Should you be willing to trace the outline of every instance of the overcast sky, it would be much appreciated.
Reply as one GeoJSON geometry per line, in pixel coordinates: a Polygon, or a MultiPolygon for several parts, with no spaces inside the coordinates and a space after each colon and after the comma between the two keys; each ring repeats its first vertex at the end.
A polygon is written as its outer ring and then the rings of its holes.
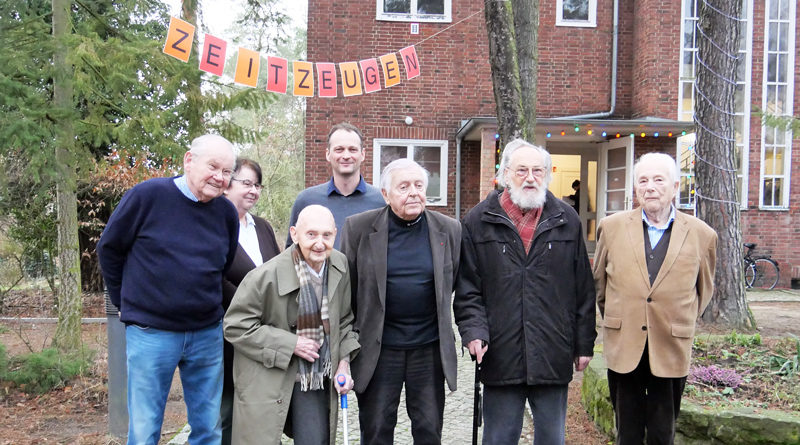
{"type": "MultiPolygon", "coordinates": [[[[223,39],[226,38],[225,32],[235,19],[237,14],[242,11],[240,0],[220,1],[216,0],[201,0],[203,12],[203,19],[211,34],[223,39]]],[[[306,27],[306,22],[308,2],[303,0],[279,0],[279,3],[285,13],[291,17],[294,26],[302,27],[306,27]]],[[[170,12],[172,16],[180,17],[181,0],[166,0],[170,7],[170,12]]]]}

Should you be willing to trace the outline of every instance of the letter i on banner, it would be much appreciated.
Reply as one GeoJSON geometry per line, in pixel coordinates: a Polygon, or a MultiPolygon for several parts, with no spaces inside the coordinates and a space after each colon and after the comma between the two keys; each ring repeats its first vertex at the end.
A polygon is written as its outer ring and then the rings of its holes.
{"type": "Polygon", "coordinates": [[[184,62],[188,62],[193,41],[193,35],[195,30],[195,26],[189,23],[171,16],[170,24],[163,52],[184,62]]]}
{"type": "Polygon", "coordinates": [[[267,63],[268,77],[266,90],[272,92],[283,94],[286,94],[287,90],[288,76],[288,61],[284,58],[272,56],[267,56],[267,63]]]}
{"type": "Polygon", "coordinates": [[[260,58],[260,53],[239,46],[235,75],[234,79],[235,83],[256,88],[259,74],[260,58]]]}
{"type": "Polygon", "coordinates": [[[296,96],[301,96],[312,97],[314,93],[313,69],[313,65],[311,62],[299,61],[293,61],[293,78],[294,82],[293,93],[296,96]]]}
{"type": "Polygon", "coordinates": [[[400,83],[399,68],[398,62],[395,53],[390,53],[379,57],[383,68],[384,80],[384,86],[387,88],[394,86],[400,83]]]}
{"type": "Polygon", "coordinates": [[[318,82],[318,93],[319,97],[337,97],[336,76],[335,64],[331,63],[316,63],[318,82]]]}
{"type": "Polygon", "coordinates": [[[412,79],[420,75],[420,69],[416,51],[414,45],[407,47],[400,50],[399,51],[404,64],[405,70],[407,75],[407,79],[412,79]]]}
{"type": "Polygon", "coordinates": [[[342,80],[342,87],[344,97],[362,94],[361,79],[357,62],[344,62],[339,64],[340,73],[342,80]]]}
{"type": "Polygon", "coordinates": [[[378,71],[378,62],[374,59],[366,59],[359,62],[363,74],[364,86],[364,92],[369,93],[381,90],[378,71]]]}
{"type": "Polygon", "coordinates": [[[224,67],[227,42],[209,34],[206,34],[204,40],[204,47],[199,67],[202,70],[214,74],[218,76],[222,76],[224,67]]]}

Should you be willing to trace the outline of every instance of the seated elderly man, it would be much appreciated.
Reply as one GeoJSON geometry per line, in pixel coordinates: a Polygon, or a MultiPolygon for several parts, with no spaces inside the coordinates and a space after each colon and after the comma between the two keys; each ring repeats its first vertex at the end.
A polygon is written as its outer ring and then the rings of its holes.
{"type": "Polygon", "coordinates": [[[353,364],[356,394],[358,398],[362,445],[392,443],[402,385],[407,384],[406,403],[411,423],[413,443],[441,443],[444,402],[444,380],[453,391],[456,386],[456,354],[451,321],[451,299],[455,274],[459,266],[461,226],[458,222],[437,212],[426,210],[427,173],[419,164],[407,159],[399,159],[386,166],[381,177],[381,189],[388,206],[354,215],[346,219],[341,240],[342,251],[348,257],[353,285],[353,307],[362,350],[353,364]]]}
{"type": "Polygon", "coordinates": [[[234,383],[235,387],[232,440],[233,444],[279,443],[284,429],[297,445],[335,443],[338,393],[345,394],[354,386],[349,374],[349,363],[356,355],[359,345],[352,329],[353,315],[351,310],[350,283],[346,258],[333,248],[336,230],[333,216],[329,210],[319,205],[311,205],[300,211],[296,226],[289,228],[294,245],[248,274],[239,286],[224,319],[224,336],[234,347],[234,383]],[[347,380],[341,386],[335,378],[343,374],[347,380]],[[338,364],[334,373],[332,364],[338,364]]]}

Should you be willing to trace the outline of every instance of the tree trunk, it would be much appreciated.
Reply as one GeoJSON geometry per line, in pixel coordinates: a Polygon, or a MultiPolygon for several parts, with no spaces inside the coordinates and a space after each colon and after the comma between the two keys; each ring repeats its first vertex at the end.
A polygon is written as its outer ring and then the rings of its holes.
{"type": "Polygon", "coordinates": [[[697,215],[711,226],[719,235],[715,281],[715,289],[711,302],[702,317],[703,321],[741,330],[754,329],[755,322],[747,307],[743,274],[742,240],[740,222],[740,199],[738,195],[736,170],[738,166],[733,117],[736,73],[736,59],[730,56],[738,54],[740,24],[728,17],[739,17],[741,13],[741,0],[718,0],[713,5],[722,12],[715,11],[702,2],[698,26],[702,32],[697,33],[698,42],[695,120],[697,124],[697,137],[695,149],[696,205],[697,215]]]}
{"type": "Polygon", "coordinates": [[[522,112],[522,137],[529,142],[535,143],[536,110],[537,98],[538,64],[538,40],[539,0],[511,0],[513,11],[514,28],[517,58],[519,71],[522,112]]]}
{"type": "MultiPolygon", "coordinates": [[[[82,308],[80,281],[80,261],[78,237],[77,201],[76,190],[76,165],[73,152],[74,134],[70,118],[62,117],[56,125],[57,141],[55,155],[58,172],[56,183],[56,198],[58,242],[58,321],[52,345],[63,351],[78,350],[81,344],[81,328],[80,323],[82,308]]],[[[63,110],[74,109],[72,85],[72,71],[67,59],[68,47],[65,40],[69,32],[70,0],[52,0],[52,23],[54,40],[56,45],[54,55],[53,103],[55,108],[63,110]]]]}
{"type": "Polygon", "coordinates": [[[523,137],[524,120],[522,102],[520,79],[514,30],[514,21],[511,3],[507,1],[485,0],[485,18],[488,34],[490,61],[495,102],[497,113],[498,130],[502,146],[516,138],[523,137]]]}
{"type": "MultiPolygon", "coordinates": [[[[203,94],[201,89],[202,77],[202,71],[196,68],[187,71],[187,83],[186,94],[190,115],[186,116],[188,120],[188,127],[190,140],[205,133],[202,100],[203,94]]],[[[202,50],[199,44],[199,38],[200,30],[198,18],[199,0],[182,0],[182,18],[195,26],[195,32],[193,38],[193,43],[189,60],[189,64],[197,63],[199,59],[198,53],[202,50]]]]}

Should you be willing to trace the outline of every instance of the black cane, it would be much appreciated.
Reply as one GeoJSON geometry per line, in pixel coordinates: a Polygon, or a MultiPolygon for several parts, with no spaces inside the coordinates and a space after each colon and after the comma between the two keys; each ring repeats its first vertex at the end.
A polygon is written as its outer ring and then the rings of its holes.
{"type": "Polygon", "coordinates": [[[480,381],[480,373],[481,367],[473,355],[473,360],[475,360],[475,370],[474,393],[473,422],[472,441],[472,445],[478,445],[478,430],[482,424],[482,399],[480,381]]]}

